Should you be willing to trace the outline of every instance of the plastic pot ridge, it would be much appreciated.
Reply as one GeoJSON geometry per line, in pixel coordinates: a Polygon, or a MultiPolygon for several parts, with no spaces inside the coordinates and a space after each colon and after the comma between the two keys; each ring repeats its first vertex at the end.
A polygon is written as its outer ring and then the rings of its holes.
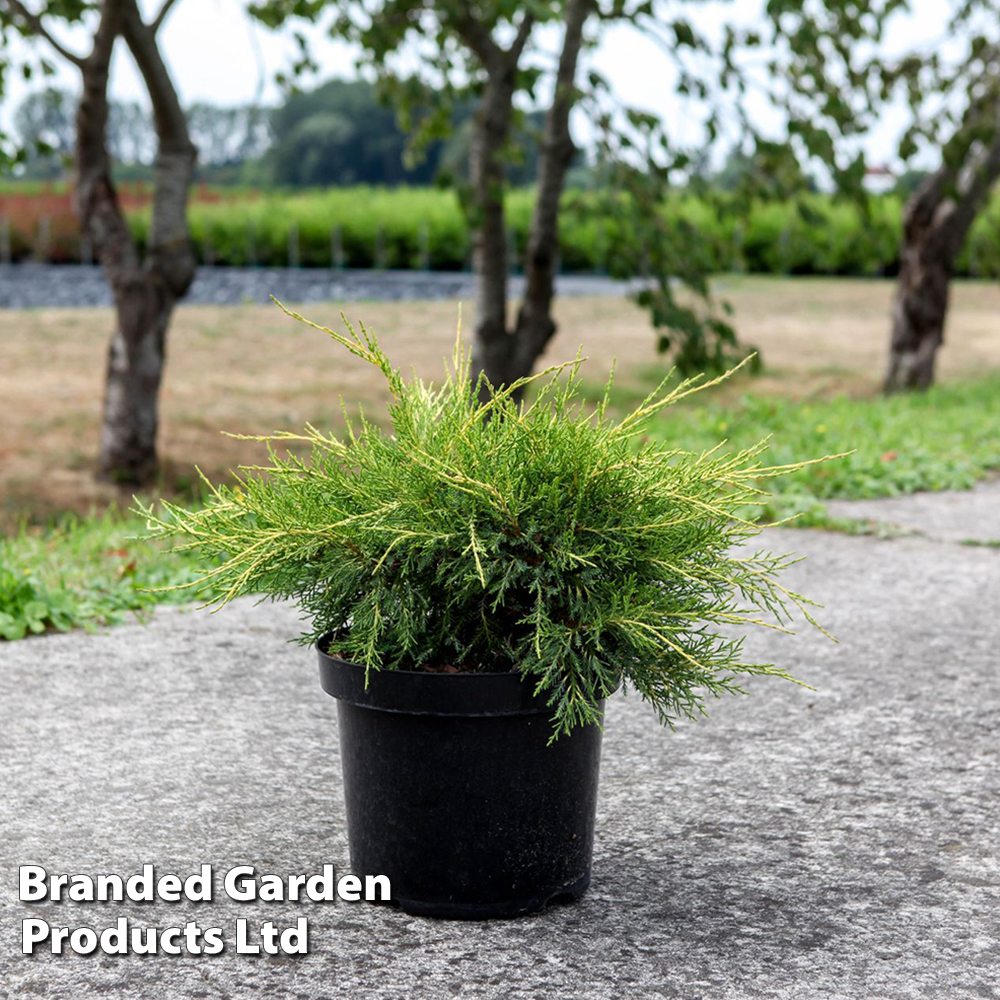
{"type": "Polygon", "coordinates": [[[517,674],[428,673],[405,671],[372,672],[366,689],[364,667],[327,655],[325,639],[318,646],[322,689],[337,699],[350,858],[356,874],[389,876],[393,900],[407,913],[450,918],[508,917],[539,910],[551,901],[579,897],[589,886],[602,733],[597,726],[582,727],[548,745],[553,726],[544,699],[533,696],[531,683],[517,674]]]}

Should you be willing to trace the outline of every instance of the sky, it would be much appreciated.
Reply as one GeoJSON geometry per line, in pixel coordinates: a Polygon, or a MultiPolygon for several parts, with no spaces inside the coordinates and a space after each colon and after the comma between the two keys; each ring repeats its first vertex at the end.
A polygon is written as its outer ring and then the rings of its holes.
{"type": "MultiPolygon", "coordinates": [[[[160,42],[184,104],[206,101],[224,105],[279,102],[281,93],[274,75],[290,66],[298,52],[290,31],[272,32],[248,18],[244,0],[179,0],[161,30],[160,42]]],[[[678,100],[673,92],[674,74],[660,47],[634,27],[622,25],[606,28],[589,62],[611,81],[619,98],[627,105],[643,107],[663,117],[676,141],[690,143],[699,137],[698,111],[678,100]]],[[[940,46],[951,0],[911,0],[912,14],[896,17],[888,34],[887,52],[940,46]]],[[[728,19],[747,26],[758,20],[764,0],[711,0],[688,5],[695,28],[712,37],[728,19]]],[[[335,76],[356,77],[355,54],[345,43],[332,41],[321,28],[305,30],[321,70],[312,82],[335,76]]],[[[888,108],[863,143],[870,164],[891,163],[895,143],[908,118],[904,108],[895,106],[888,108]]],[[[142,83],[124,46],[117,46],[112,70],[111,89],[114,98],[145,102],[142,83]]],[[[780,133],[781,120],[763,99],[751,103],[751,114],[757,126],[776,134],[780,133]]],[[[9,125],[10,111],[32,86],[12,77],[0,120],[9,125]]],[[[85,33],[71,31],[60,34],[60,41],[82,54],[86,44],[85,33]]],[[[79,83],[74,68],[61,66],[58,84],[76,89],[79,83]]],[[[559,40],[559,31],[549,30],[541,38],[541,49],[554,50],[559,40]]],[[[586,141],[587,123],[579,115],[574,125],[578,141],[586,141]]],[[[140,5],[150,14],[158,8],[158,1],[140,0],[140,5]]],[[[29,43],[18,42],[14,57],[29,43]]]]}

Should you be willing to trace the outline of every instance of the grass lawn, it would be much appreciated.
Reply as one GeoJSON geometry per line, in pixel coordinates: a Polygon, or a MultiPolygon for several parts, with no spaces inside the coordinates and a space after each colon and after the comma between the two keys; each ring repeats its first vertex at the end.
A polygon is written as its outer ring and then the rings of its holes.
{"type": "MultiPolygon", "coordinates": [[[[707,400],[668,411],[651,426],[651,433],[681,449],[706,451],[725,439],[727,449],[740,450],[769,437],[766,464],[784,465],[829,455],[845,455],[827,462],[810,465],[769,483],[774,496],[766,516],[780,518],[796,514],[796,525],[864,530],[863,526],[827,520],[822,501],[833,498],[858,499],[891,496],[925,490],[966,489],[1000,467],[1000,373],[942,384],[923,395],[853,398],[846,396],[801,400],[759,394],[750,382],[742,396],[722,401],[707,400]]],[[[635,402],[636,390],[631,387],[617,394],[622,405],[635,402]]]]}
{"type": "Polygon", "coordinates": [[[50,629],[90,628],[116,623],[143,613],[158,603],[180,603],[191,599],[186,591],[151,593],[150,589],[186,584],[196,578],[197,570],[193,560],[180,553],[164,553],[163,546],[133,537],[145,527],[138,520],[111,509],[104,514],[85,518],[69,515],[47,530],[20,530],[0,538],[0,639],[18,639],[50,629]]]}
{"type": "MultiPolygon", "coordinates": [[[[774,465],[853,450],[851,457],[810,467],[774,483],[779,491],[768,514],[801,513],[800,523],[831,526],[823,511],[824,498],[889,495],[923,489],[963,488],[1000,466],[1000,340],[993,331],[1000,308],[1000,288],[984,282],[957,282],[939,388],[924,396],[883,399],[877,394],[884,358],[892,284],[884,281],[728,278],[720,289],[733,303],[742,337],[760,348],[766,365],[764,376],[738,379],[672,409],[653,424],[650,432],[693,451],[711,447],[724,438],[736,449],[771,435],[769,459],[774,465]]],[[[145,588],[188,582],[195,573],[190,561],[129,538],[144,526],[125,514],[131,498],[93,482],[92,471],[109,311],[96,309],[0,312],[0,636],[15,638],[27,631],[111,622],[163,600],[182,600],[184,593],[150,594],[145,588]]],[[[384,403],[381,386],[363,364],[270,307],[182,307],[171,330],[170,362],[162,398],[164,477],[151,494],[197,499],[195,463],[215,478],[233,466],[261,459],[257,445],[221,436],[220,429],[249,434],[339,423],[339,396],[376,417],[384,403]]],[[[640,398],[663,376],[645,315],[629,303],[611,299],[560,301],[560,333],[545,360],[565,360],[583,346],[588,384],[597,392],[615,356],[619,358],[614,403],[623,406],[640,398]]],[[[352,303],[346,311],[374,326],[399,366],[434,378],[453,341],[456,303],[352,303]]],[[[316,321],[335,324],[340,307],[332,303],[305,310],[316,321]]]]}

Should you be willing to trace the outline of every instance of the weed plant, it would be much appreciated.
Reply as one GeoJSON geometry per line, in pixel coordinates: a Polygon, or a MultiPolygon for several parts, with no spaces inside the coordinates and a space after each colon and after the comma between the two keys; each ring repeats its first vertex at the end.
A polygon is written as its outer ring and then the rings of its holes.
{"type": "Polygon", "coordinates": [[[6,537],[0,536],[0,640],[16,640],[51,630],[90,629],[120,623],[136,615],[140,617],[157,603],[183,601],[183,591],[170,590],[153,593],[153,589],[189,582],[199,577],[193,558],[165,558],[162,544],[135,540],[143,524],[111,511],[86,518],[68,517],[44,532],[28,530],[26,526],[6,537]]]}

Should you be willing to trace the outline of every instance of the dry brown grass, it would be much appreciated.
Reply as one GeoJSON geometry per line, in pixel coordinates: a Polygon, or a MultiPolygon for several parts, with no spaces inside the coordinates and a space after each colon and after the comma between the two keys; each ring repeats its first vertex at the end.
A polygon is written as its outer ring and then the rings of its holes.
{"type": "MultiPolygon", "coordinates": [[[[220,429],[250,434],[339,421],[339,396],[377,411],[382,400],[381,386],[370,370],[312,330],[285,318],[275,307],[182,307],[171,328],[169,365],[162,398],[162,450],[166,472],[159,490],[183,490],[196,463],[213,476],[234,465],[259,460],[258,446],[221,436],[220,429]]],[[[64,510],[82,510],[120,500],[112,488],[95,484],[92,476],[106,340],[112,320],[109,309],[0,311],[0,527],[24,515],[36,520],[64,510]]],[[[875,393],[884,363],[892,285],[881,281],[743,278],[725,280],[722,290],[734,304],[741,337],[761,348],[768,369],[754,384],[754,391],[794,396],[875,393]]],[[[566,299],[557,306],[560,332],[546,359],[565,360],[582,344],[590,377],[601,380],[615,356],[622,380],[658,363],[646,315],[628,302],[608,299],[566,299]]],[[[432,378],[453,344],[457,307],[451,302],[353,303],[345,311],[376,328],[394,359],[432,378]]],[[[941,355],[942,379],[1000,367],[1000,289],[987,283],[963,283],[956,285],[947,344],[941,355]]],[[[338,324],[341,305],[309,305],[304,311],[319,323],[338,324]]],[[[746,391],[746,383],[728,391],[746,391]]]]}

